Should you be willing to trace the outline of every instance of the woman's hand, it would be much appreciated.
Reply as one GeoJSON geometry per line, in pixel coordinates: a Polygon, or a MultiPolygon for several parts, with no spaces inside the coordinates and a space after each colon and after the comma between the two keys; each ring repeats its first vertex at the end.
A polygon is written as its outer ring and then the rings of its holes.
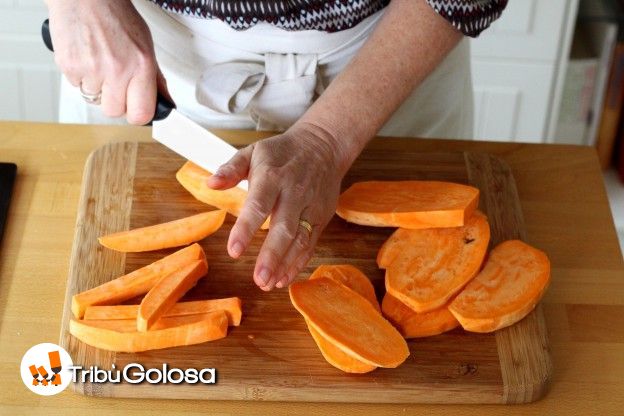
{"type": "Polygon", "coordinates": [[[334,214],[342,178],[355,156],[346,155],[339,142],[323,129],[306,123],[299,123],[284,133],[255,143],[242,149],[210,178],[208,185],[215,189],[226,189],[232,187],[245,178],[249,179],[249,193],[239,217],[231,231],[227,247],[230,256],[237,258],[245,251],[255,233],[270,214],[270,229],[257,258],[254,273],[254,281],[263,290],[286,287],[303,268],[312,256],[320,234],[334,214]],[[313,227],[310,233],[299,223],[301,219],[306,221],[313,227]]]}
{"type": "Polygon", "coordinates": [[[101,92],[101,104],[104,114],[110,117],[119,117],[125,115],[130,124],[145,124],[150,121],[154,114],[157,86],[166,93],[165,81],[157,65],[150,32],[146,24],[129,0],[47,0],[50,16],[51,37],[55,48],[55,59],[57,64],[72,85],[81,88],[84,93],[94,95],[101,92]]]}

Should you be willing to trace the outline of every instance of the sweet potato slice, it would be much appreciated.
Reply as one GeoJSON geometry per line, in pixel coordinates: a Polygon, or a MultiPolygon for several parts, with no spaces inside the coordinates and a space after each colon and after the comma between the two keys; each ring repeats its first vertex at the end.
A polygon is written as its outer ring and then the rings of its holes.
{"type": "Polygon", "coordinates": [[[532,311],[541,298],[550,281],[550,262],[545,253],[519,240],[509,240],[498,245],[491,251],[483,269],[449,305],[449,309],[458,320],[465,330],[475,332],[491,332],[501,328],[509,326],[519,321],[532,311]]]}
{"type": "Polygon", "coordinates": [[[378,367],[363,362],[345,353],[326,339],[306,321],[309,331],[326,361],[333,366],[345,372],[351,373],[362,374],[375,370],[378,367]]]}
{"type": "Polygon", "coordinates": [[[336,212],[339,216],[349,222],[367,226],[388,227],[398,227],[410,229],[418,229],[438,227],[453,227],[462,226],[478,206],[479,189],[469,186],[450,182],[428,181],[371,181],[355,183],[340,195],[336,212]]]}
{"type": "Polygon", "coordinates": [[[401,364],[410,355],[406,342],[397,330],[377,312],[370,302],[350,289],[335,281],[327,278],[315,279],[296,282],[289,287],[290,298],[294,306],[314,329],[327,340],[344,352],[362,362],[373,366],[394,368],[401,364]]]}
{"type": "Polygon", "coordinates": [[[205,253],[199,244],[193,244],[144,267],[81,293],[72,296],[72,312],[76,318],[82,318],[87,307],[94,305],[109,305],[118,303],[146,293],[163,277],[185,265],[197,260],[205,259],[205,253]]]}
{"type": "MultiPolygon", "coordinates": [[[[312,274],[308,279],[317,279],[323,277],[334,280],[344,285],[369,301],[374,308],[381,311],[371,281],[360,270],[353,266],[349,265],[320,265],[312,274]]],[[[345,353],[326,339],[306,321],[309,331],[326,361],[335,367],[343,371],[351,373],[363,373],[370,372],[378,367],[360,361],[345,353]]]]}
{"type": "Polygon", "coordinates": [[[477,274],[483,261],[489,243],[490,231],[486,217],[477,210],[463,227],[416,230],[399,229],[392,234],[382,247],[377,259],[379,267],[386,268],[386,291],[417,312],[421,313],[431,311],[443,306],[477,274]]]}
{"type": "Polygon", "coordinates": [[[228,319],[223,311],[209,312],[209,318],[186,324],[162,329],[143,332],[122,332],[90,325],[81,320],[70,320],[69,330],[72,335],[81,341],[94,347],[106,350],[120,352],[136,352],[196,344],[223,338],[227,333],[228,319]]]}
{"type": "Polygon", "coordinates": [[[414,338],[431,336],[440,334],[456,328],[460,325],[456,318],[451,313],[446,305],[432,311],[423,313],[417,313],[394,297],[387,292],[382,301],[382,310],[383,314],[399,331],[405,338],[414,338]]]}
{"type": "MultiPolygon", "coordinates": [[[[227,298],[181,302],[179,302],[173,305],[163,316],[161,320],[165,317],[171,317],[202,314],[218,310],[223,310],[228,317],[229,325],[235,326],[239,326],[242,318],[242,303],[240,298],[236,297],[227,298]]],[[[139,305],[112,305],[110,306],[91,306],[86,309],[84,316],[85,320],[129,320],[135,321],[138,313],[139,305]]],[[[134,327],[136,331],[136,324],[134,327]]]]}
{"type": "Polygon", "coordinates": [[[139,252],[150,251],[173,247],[183,246],[203,239],[217,231],[224,222],[226,211],[222,210],[215,210],[168,222],[102,236],[98,240],[100,244],[110,249],[122,252],[139,252]]]}
{"type": "Polygon", "coordinates": [[[340,283],[351,289],[366,299],[380,312],[380,308],[375,293],[374,288],[369,278],[357,268],[351,265],[321,265],[310,275],[309,279],[314,279],[322,277],[327,277],[340,283]]]}
{"type": "MultiPolygon", "coordinates": [[[[211,318],[214,311],[209,312],[189,315],[169,316],[164,316],[157,320],[150,329],[150,331],[164,329],[192,323],[211,318]]],[[[132,319],[84,319],[79,321],[88,325],[120,332],[129,332],[127,333],[137,332],[136,317],[132,319]]]]}
{"type": "Polygon", "coordinates": [[[173,272],[159,280],[153,288],[144,297],[139,306],[137,314],[137,327],[138,331],[146,331],[188,291],[196,284],[198,280],[206,274],[208,269],[208,265],[205,259],[195,261],[173,272]]]}
{"type": "MultiPolygon", "coordinates": [[[[176,178],[180,184],[198,200],[202,202],[226,211],[231,214],[237,217],[239,216],[247,195],[246,191],[237,187],[232,188],[225,190],[215,190],[207,186],[207,180],[213,174],[203,169],[188,160],[176,173],[176,178]]],[[[261,228],[267,229],[270,221],[267,219],[261,228]]]]}

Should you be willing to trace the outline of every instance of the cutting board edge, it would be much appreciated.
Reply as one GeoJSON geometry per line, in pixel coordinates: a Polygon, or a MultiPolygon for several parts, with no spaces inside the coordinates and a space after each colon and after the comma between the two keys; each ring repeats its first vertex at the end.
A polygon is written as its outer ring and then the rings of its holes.
{"type": "MultiPolygon", "coordinates": [[[[548,338],[541,301],[524,319],[510,327],[496,331],[496,339],[504,386],[504,390],[502,402],[509,404],[521,404],[534,402],[539,400],[545,396],[549,390],[553,374],[552,356],[550,356],[548,338]],[[515,345],[511,341],[511,331],[532,331],[538,335],[537,339],[532,338],[534,345],[515,345]],[[528,355],[539,365],[531,369],[522,358],[528,355]],[[535,369],[543,370],[535,373],[535,369]]],[[[504,214],[505,218],[490,219],[514,225],[515,235],[503,236],[493,236],[493,239],[501,240],[515,238],[527,241],[526,229],[516,183],[511,167],[502,159],[489,153],[477,152],[464,152],[469,178],[474,185],[479,187],[481,199],[479,207],[489,206],[503,199],[514,202],[517,206],[512,210],[503,210],[497,209],[492,211],[504,214]],[[486,179],[483,175],[477,176],[475,170],[488,165],[488,172],[494,172],[496,177],[485,183],[473,183],[473,179],[486,179]],[[487,196],[497,195],[502,191],[508,192],[507,198],[487,198],[487,196]],[[503,189],[495,179],[504,178],[506,185],[503,189]],[[487,186],[493,186],[492,192],[482,192],[487,186]]]]}
{"type": "MultiPolygon", "coordinates": [[[[93,150],[86,159],[83,173],[74,234],[74,241],[70,257],[64,303],[59,338],[59,346],[69,352],[80,344],[69,332],[69,322],[72,318],[71,301],[73,294],[83,289],[77,289],[73,283],[80,281],[78,277],[81,270],[79,266],[82,261],[102,251],[97,241],[87,242],[88,247],[74,243],[83,240],[83,236],[89,231],[85,228],[92,225],[87,219],[88,214],[93,214],[102,209],[102,205],[108,204],[121,193],[126,195],[121,200],[127,209],[119,209],[113,212],[117,213],[116,221],[109,221],[111,216],[107,216],[107,223],[101,224],[105,230],[107,224],[121,224],[128,228],[132,198],[133,184],[137,153],[139,142],[122,142],[105,144],[93,150]],[[110,177],[116,180],[112,183],[120,186],[115,193],[97,193],[97,188],[110,177]],[[106,166],[98,178],[94,177],[98,166],[106,166]],[[96,199],[94,193],[99,197],[105,197],[96,199]]],[[[89,396],[92,391],[98,391],[100,395],[106,395],[112,384],[86,385],[82,383],[72,383],[72,390],[89,396]]],[[[125,263],[125,253],[106,250],[107,258],[114,266],[112,275],[122,275],[125,263]]],[[[115,353],[98,349],[97,364],[105,368],[110,368],[111,364],[115,362],[115,353]]],[[[83,362],[73,362],[74,365],[87,366],[86,358],[83,362]]],[[[84,358],[84,354],[79,354],[84,358]]]]}
{"type": "Polygon", "coordinates": [[[553,377],[553,365],[547,338],[545,319],[541,301],[532,312],[520,322],[511,327],[518,326],[514,329],[521,328],[525,321],[534,321],[532,322],[544,331],[538,331],[539,338],[531,340],[535,343],[531,351],[542,351],[541,356],[533,358],[541,361],[542,365],[535,368],[541,368],[541,372],[532,372],[528,371],[516,372],[516,375],[524,376],[523,381],[518,381],[506,375],[507,371],[505,366],[515,366],[517,370],[517,357],[523,355],[524,352],[519,352],[513,353],[506,358],[501,358],[503,350],[508,348],[509,339],[505,339],[506,335],[502,331],[496,334],[497,346],[499,350],[499,357],[501,365],[501,370],[504,378],[503,403],[510,404],[523,404],[532,403],[540,400],[546,396],[550,389],[553,377]]]}
{"type": "Polygon", "coordinates": [[[343,395],[335,394],[335,388],[331,387],[324,389],[316,388],[308,392],[298,387],[285,388],[273,386],[267,389],[255,386],[250,386],[237,389],[229,389],[228,397],[224,397],[223,391],[214,395],[208,392],[213,387],[208,387],[200,393],[194,392],[186,386],[180,385],[179,392],[168,389],[158,389],[159,385],[139,384],[133,384],[131,389],[127,389],[127,384],[112,384],[106,388],[101,388],[102,384],[83,383],[73,384],[73,392],[89,397],[103,397],[133,399],[211,400],[223,401],[280,402],[341,403],[384,404],[504,404],[502,387],[498,385],[491,385],[475,384],[470,392],[465,389],[468,384],[456,389],[441,385],[424,386],[417,390],[391,390],[382,388],[374,389],[367,389],[367,394],[347,397],[343,395]]]}

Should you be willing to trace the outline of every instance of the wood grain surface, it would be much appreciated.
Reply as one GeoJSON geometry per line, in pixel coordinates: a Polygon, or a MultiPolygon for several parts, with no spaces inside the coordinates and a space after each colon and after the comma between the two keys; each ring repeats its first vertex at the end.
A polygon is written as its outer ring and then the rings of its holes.
{"type": "MultiPolygon", "coordinates": [[[[537,400],[544,394],[552,371],[542,313],[539,309],[514,326],[491,334],[477,334],[456,330],[439,336],[409,341],[411,356],[398,369],[380,369],[365,375],[345,374],[326,363],[308,332],[303,319],[291,305],[286,289],[264,293],[254,285],[251,278],[255,259],[266,232],[259,232],[246,253],[236,261],[228,257],[225,249],[228,234],[235,218],[229,216],[219,231],[201,242],[209,262],[209,274],[184,297],[189,300],[236,296],[243,298],[243,321],[240,327],[232,328],[225,339],[193,346],[131,354],[105,352],[83,344],[67,332],[71,295],[153,262],[173,250],[139,253],[119,254],[98,246],[97,237],[103,234],[172,220],[211,209],[193,198],[175,179],[175,172],[185,161],[159,144],[122,143],[106,146],[95,151],[87,161],[62,326],[61,342],[78,365],[122,368],[127,364],[137,362],[147,367],[161,367],[164,362],[179,368],[216,367],[219,381],[215,386],[196,385],[106,384],[76,383],[75,388],[82,393],[94,396],[254,400],[414,403],[522,403],[537,400]]],[[[525,230],[513,176],[504,162],[487,154],[469,153],[423,153],[418,151],[391,153],[381,150],[367,150],[358,159],[344,180],[343,187],[362,180],[431,179],[475,184],[482,190],[481,207],[491,220],[493,245],[511,238],[524,238],[525,230]]],[[[304,278],[318,265],[347,263],[357,266],[372,280],[379,298],[384,295],[383,272],[377,268],[375,260],[378,249],[393,230],[348,224],[336,216],[329,224],[318,244],[314,259],[299,277],[304,278]]]]}
{"type": "MultiPolygon", "coordinates": [[[[105,144],[129,141],[151,142],[151,129],[143,127],[0,122],[0,160],[18,164],[18,172],[3,241],[0,247],[0,379],[4,382],[0,394],[0,415],[14,415],[113,416],[181,415],[283,416],[370,415],[466,416],[619,415],[624,407],[624,339],[624,266],[595,150],[582,146],[425,139],[377,138],[368,145],[369,149],[398,153],[406,151],[433,152],[483,152],[496,155],[511,167],[516,183],[529,243],[546,251],[552,263],[552,280],[542,302],[554,370],[548,394],[539,401],[519,406],[468,404],[321,403],[282,401],[225,401],[106,398],[77,394],[69,389],[55,396],[39,397],[30,392],[22,383],[18,369],[23,354],[33,345],[43,342],[58,342],[78,207],[86,159],[93,150],[105,144]]],[[[215,131],[234,145],[246,145],[271,134],[261,132],[234,130],[215,131]]]]}

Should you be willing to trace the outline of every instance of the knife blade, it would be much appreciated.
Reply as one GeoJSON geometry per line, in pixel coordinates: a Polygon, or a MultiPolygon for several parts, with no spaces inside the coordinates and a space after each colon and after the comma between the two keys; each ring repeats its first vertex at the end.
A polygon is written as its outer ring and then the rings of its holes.
{"type": "MultiPolygon", "coordinates": [[[[213,173],[222,165],[233,157],[237,149],[213,133],[205,129],[178,111],[174,103],[159,92],[157,96],[157,101],[153,120],[147,125],[152,125],[152,138],[159,142],[173,151],[201,167],[213,173]]],[[[50,33],[49,20],[47,19],[43,22],[41,30],[43,41],[49,50],[54,51],[50,33]]],[[[248,182],[244,179],[236,186],[244,190],[248,190],[248,182]]]]}
{"type": "MultiPolygon", "coordinates": [[[[158,94],[156,111],[152,123],[152,137],[159,142],[180,155],[201,167],[213,173],[223,164],[230,160],[237,151],[237,149],[213,133],[191,120],[176,109],[174,105],[164,97],[158,94]]],[[[243,180],[236,186],[244,190],[248,190],[248,180],[243,180]]]]}

